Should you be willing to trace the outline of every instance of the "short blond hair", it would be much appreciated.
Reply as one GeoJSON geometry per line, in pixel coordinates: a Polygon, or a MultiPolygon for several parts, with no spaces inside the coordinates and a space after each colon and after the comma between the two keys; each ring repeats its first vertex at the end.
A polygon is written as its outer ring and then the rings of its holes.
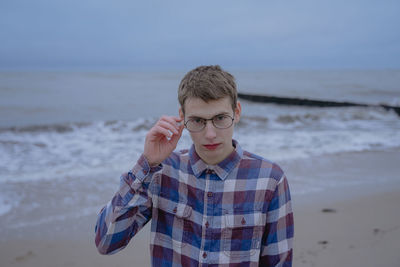
{"type": "Polygon", "coordinates": [[[225,71],[218,65],[213,65],[209,66],[200,66],[190,71],[185,75],[180,84],[178,90],[178,100],[184,113],[184,103],[189,98],[199,98],[206,102],[213,100],[217,100],[228,96],[230,98],[233,110],[235,110],[237,103],[237,91],[235,79],[231,74],[225,71]]]}

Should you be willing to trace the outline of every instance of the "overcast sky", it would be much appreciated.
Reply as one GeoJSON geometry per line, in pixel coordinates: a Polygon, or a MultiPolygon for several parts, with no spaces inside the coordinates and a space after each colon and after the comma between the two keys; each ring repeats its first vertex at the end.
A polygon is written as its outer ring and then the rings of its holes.
{"type": "Polygon", "coordinates": [[[233,0],[195,1],[71,0],[0,0],[0,69],[56,68],[119,69],[180,69],[201,64],[220,64],[226,67],[242,69],[288,69],[349,68],[400,68],[400,0],[290,0],[237,1],[233,0]]]}

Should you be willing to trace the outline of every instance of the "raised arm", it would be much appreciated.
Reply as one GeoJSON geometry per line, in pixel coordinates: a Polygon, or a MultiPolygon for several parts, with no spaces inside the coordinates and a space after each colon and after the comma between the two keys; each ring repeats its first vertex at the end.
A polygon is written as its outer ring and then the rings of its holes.
{"type": "Polygon", "coordinates": [[[132,170],[122,175],[120,179],[120,187],[112,199],[99,213],[95,229],[96,236],[95,241],[98,251],[102,254],[110,254],[118,252],[125,247],[133,236],[151,219],[152,210],[152,201],[149,189],[153,174],[163,167],[159,164],[168,157],[176,147],[178,141],[182,134],[183,126],[178,124],[181,120],[180,118],[164,116],[151,128],[146,137],[144,152],[132,170]]]}

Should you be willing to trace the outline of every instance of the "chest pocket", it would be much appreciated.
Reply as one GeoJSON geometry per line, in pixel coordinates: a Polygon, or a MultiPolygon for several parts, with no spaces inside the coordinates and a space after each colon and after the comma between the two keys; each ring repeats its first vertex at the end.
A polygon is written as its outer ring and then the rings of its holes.
{"type": "Polygon", "coordinates": [[[182,247],[190,242],[191,236],[192,223],[189,219],[192,213],[192,208],[184,203],[179,203],[175,202],[165,199],[160,198],[158,202],[157,218],[156,229],[156,238],[164,243],[166,243],[175,247],[182,247]]]}
{"type": "Polygon", "coordinates": [[[266,215],[259,211],[254,211],[249,213],[228,213],[224,215],[225,227],[222,232],[223,244],[222,244],[224,253],[231,258],[238,257],[244,257],[251,256],[260,251],[261,241],[266,221],[266,215]]]}

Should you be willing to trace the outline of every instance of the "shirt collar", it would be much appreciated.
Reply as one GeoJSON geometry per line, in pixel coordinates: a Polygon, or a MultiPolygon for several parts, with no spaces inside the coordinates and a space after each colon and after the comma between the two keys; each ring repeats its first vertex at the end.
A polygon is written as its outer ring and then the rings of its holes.
{"type": "Polygon", "coordinates": [[[189,160],[192,169],[195,176],[198,177],[206,170],[212,170],[224,181],[227,176],[235,167],[243,156],[243,151],[240,146],[236,140],[231,140],[235,148],[233,152],[230,154],[222,161],[216,165],[209,165],[204,162],[197,153],[193,144],[191,147],[189,153],[189,160]]]}

